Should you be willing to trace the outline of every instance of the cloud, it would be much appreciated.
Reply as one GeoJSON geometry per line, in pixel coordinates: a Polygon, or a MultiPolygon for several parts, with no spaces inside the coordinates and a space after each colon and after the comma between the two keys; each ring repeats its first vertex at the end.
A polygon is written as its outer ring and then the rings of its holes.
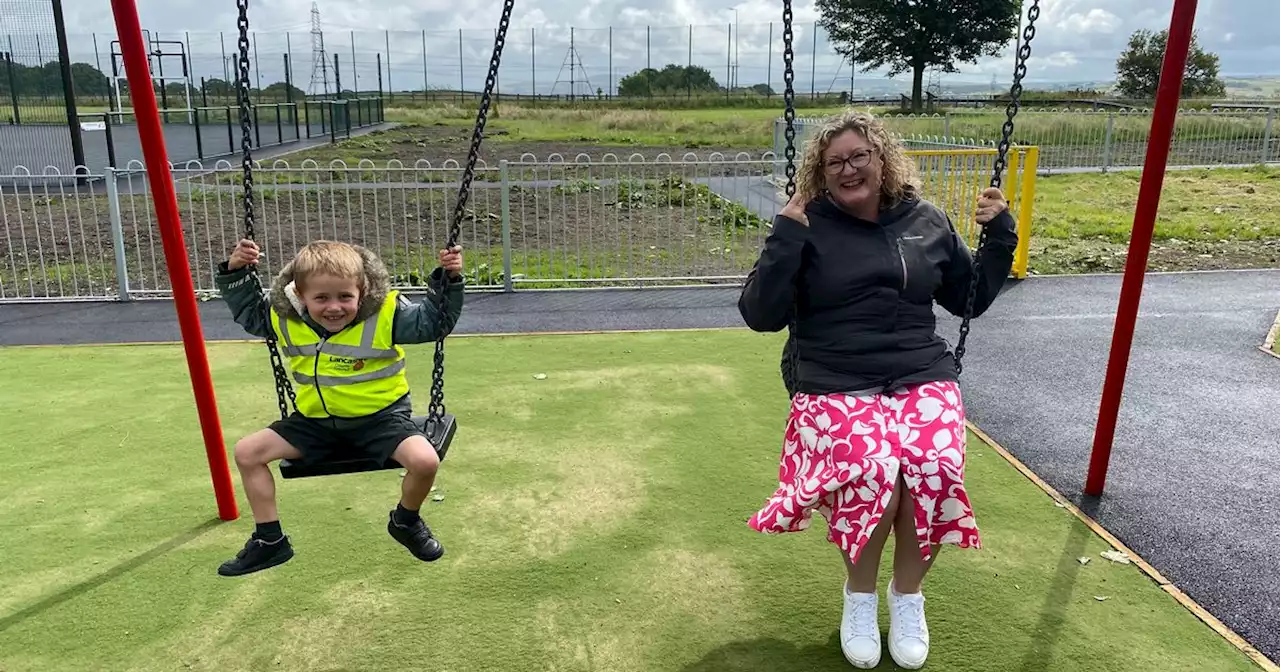
{"type": "MultiPolygon", "coordinates": [[[[611,88],[622,77],[643,67],[692,62],[710,70],[718,82],[733,80],[744,86],[769,81],[776,91],[782,88],[782,35],[780,2],[770,0],[517,0],[502,65],[500,85],[505,91],[567,92],[571,70],[579,91],[611,88]]],[[[495,1],[460,8],[454,0],[320,0],[327,58],[338,53],[346,86],[357,80],[362,89],[376,88],[380,53],[384,80],[400,90],[432,87],[481,86],[501,5],[495,1]]],[[[1172,0],[1043,0],[1027,82],[1099,81],[1114,77],[1114,63],[1133,30],[1167,28],[1172,0]]],[[[1274,14],[1276,0],[1200,0],[1196,22],[1201,46],[1220,55],[1223,74],[1280,74],[1272,22],[1256,20],[1274,14]]],[[[234,3],[203,0],[168,0],[141,4],[143,22],[150,31],[191,44],[194,77],[224,76],[223,50],[235,51],[236,13],[234,3]]],[[[296,84],[309,83],[312,67],[310,25],[312,0],[274,0],[252,5],[250,16],[263,83],[283,79],[283,53],[290,54],[296,84]]],[[[794,6],[796,88],[798,92],[840,90],[849,86],[849,67],[814,25],[817,14],[812,0],[797,0],[794,6]]],[[[76,59],[109,67],[109,45],[115,31],[108,2],[67,2],[65,6],[76,59]]],[[[992,74],[1006,88],[1013,68],[1014,46],[1011,42],[999,57],[959,66],[961,74],[945,76],[941,81],[990,81],[992,74]]],[[[853,82],[881,79],[884,73],[857,71],[853,82]]]]}
{"type": "Polygon", "coordinates": [[[1046,62],[1051,67],[1071,67],[1077,65],[1079,62],[1075,54],[1068,51],[1059,51],[1046,57],[1046,62]]]}
{"type": "Polygon", "coordinates": [[[1085,13],[1073,13],[1057,23],[1058,28],[1066,32],[1082,34],[1095,33],[1109,34],[1114,32],[1121,24],[1120,18],[1105,9],[1095,8],[1085,13]]]}

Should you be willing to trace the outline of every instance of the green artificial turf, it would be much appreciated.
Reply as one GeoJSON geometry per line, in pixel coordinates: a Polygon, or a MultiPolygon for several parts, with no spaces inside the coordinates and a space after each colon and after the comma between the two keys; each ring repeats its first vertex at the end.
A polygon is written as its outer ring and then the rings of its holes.
{"type": "MultiPolygon", "coordinates": [[[[442,501],[428,501],[422,512],[448,550],[436,564],[419,563],[387,535],[384,524],[400,487],[396,471],[278,482],[282,521],[298,552],[286,565],[235,580],[216,576],[216,566],[240,549],[253,521],[235,476],[241,519],[218,522],[182,348],[153,346],[3,349],[5,429],[0,459],[0,665],[3,672],[75,670],[546,670],[847,670],[837,640],[843,567],[819,517],[809,532],[775,538],[752,532],[744,522],[773,490],[786,398],[775,371],[780,336],[728,332],[452,339],[448,349],[446,394],[461,427],[437,482],[442,501]]],[[[1098,555],[1109,547],[975,437],[970,441],[968,480],[985,546],[982,550],[945,549],[925,585],[933,650],[928,669],[991,672],[1003,670],[1248,670],[1253,664],[1130,565],[1113,564],[1098,555]]],[[[208,346],[227,445],[272,421],[276,406],[265,350],[260,344],[227,343],[208,346]]],[[[424,406],[430,378],[430,346],[411,346],[411,376],[424,406]]],[[[881,669],[894,669],[886,650],[881,669]]]]}

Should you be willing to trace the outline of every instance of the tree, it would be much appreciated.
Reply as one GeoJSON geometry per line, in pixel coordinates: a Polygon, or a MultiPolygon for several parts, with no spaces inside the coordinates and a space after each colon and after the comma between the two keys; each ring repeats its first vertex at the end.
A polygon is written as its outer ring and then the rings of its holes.
{"type": "MultiPolygon", "coordinates": [[[[1147,30],[1139,30],[1131,35],[1127,49],[1117,58],[1117,88],[1122,95],[1130,98],[1153,99],[1157,90],[1169,31],[1165,29],[1157,33],[1147,30]]],[[[1225,95],[1225,85],[1219,78],[1219,57],[1201,49],[1193,35],[1185,69],[1181,95],[1185,97],[1219,97],[1225,95]]]]}
{"type": "Polygon", "coordinates": [[[72,63],[71,72],[76,94],[90,96],[106,96],[111,88],[109,78],[95,67],[86,63],[72,63]]]}
{"type": "Polygon", "coordinates": [[[1021,0],[815,0],[821,17],[818,23],[827,31],[831,43],[838,53],[863,65],[864,71],[887,66],[890,77],[909,71],[913,74],[912,97],[913,111],[922,110],[923,78],[926,70],[935,67],[946,73],[958,72],[956,62],[975,63],[981,55],[995,57],[1015,37],[1019,22],[1021,0]]]}
{"type": "Polygon", "coordinates": [[[287,100],[298,101],[303,100],[306,96],[304,92],[298,87],[288,85],[284,82],[276,82],[264,88],[259,94],[262,98],[268,98],[278,100],[287,100]]]}
{"type": "MultiPolygon", "coordinates": [[[[6,64],[12,69],[14,84],[20,96],[42,95],[46,97],[61,95],[64,89],[61,69],[58,61],[51,61],[39,66],[26,66],[18,63],[6,64]]],[[[71,64],[71,75],[77,95],[96,96],[105,96],[110,88],[110,82],[107,77],[90,64],[77,62],[71,64]]],[[[9,96],[9,78],[4,68],[0,68],[0,95],[9,96]]]]}
{"type": "Polygon", "coordinates": [[[701,66],[682,66],[674,64],[668,64],[660,71],[649,67],[620,78],[618,85],[618,96],[672,95],[682,93],[716,91],[721,88],[707,69],[701,66]]]}
{"type": "Polygon", "coordinates": [[[235,95],[235,87],[233,83],[219,78],[211,78],[204,81],[204,92],[207,96],[220,97],[227,97],[235,95]]]}

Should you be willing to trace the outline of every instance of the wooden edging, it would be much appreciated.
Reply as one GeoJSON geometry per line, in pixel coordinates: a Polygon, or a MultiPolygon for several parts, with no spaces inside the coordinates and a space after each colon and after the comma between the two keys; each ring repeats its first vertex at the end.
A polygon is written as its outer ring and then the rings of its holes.
{"type": "MultiPolygon", "coordinates": [[[[1046,493],[1056,504],[1069,511],[1116,550],[1124,553],[1165,592],[1171,596],[1180,604],[1267,672],[1280,672],[1280,667],[1251,645],[1172,583],[1145,560],[1038,476],[991,437],[971,422],[966,420],[967,428],[985,442],[1016,469],[1046,493]]],[[[1276,323],[1280,326],[1280,317],[1276,323]]]]}
{"type": "Polygon", "coordinates": [[[1274,351],[1274,346],[1277,340],[1280,339],[1280,312],[1278,312],[1276,318],[1263,343],[1259,349],[1269,355],[1280,359],[1280,355],[1274,351]]]}

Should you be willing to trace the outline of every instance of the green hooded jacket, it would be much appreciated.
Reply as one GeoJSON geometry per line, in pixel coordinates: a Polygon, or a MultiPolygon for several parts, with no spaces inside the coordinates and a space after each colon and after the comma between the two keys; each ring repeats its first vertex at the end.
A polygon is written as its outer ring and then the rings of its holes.
{"type": "MultiPolygon", "coordinates": [[[[266,302],[287,317],[297,317],[324,337],[328,332],[308,316],[300,301],[296,305],[285,288],[293,282],[293,263],[288,263],[282,268],[268,293],[258,292],[247,267],[228,271],[227,262],[223,260],[215,280],[223,299],[228,305],[236,322],[252,335],[266,339],[271,328],[266,316],[265,306],[266,302]]],[[[465,281],[462,277],[446,280],[445,270],[438,266],[428,278],[428,295],[415,304],[401,293],[394,318],[393,339],[396,344],[411,344],[432,342],[451,333],[459,318],[463,306],[465,281]],[[449,311],[447,315],[442,314],[438,305],[442,291],[448,291],[449,311]]],[[[355,246],[363,258],[368,287],[361,297],[354,323],[378,313],[391,288],[390,276],[385,266],[377,256],[366,248],[355,246]]]]}

